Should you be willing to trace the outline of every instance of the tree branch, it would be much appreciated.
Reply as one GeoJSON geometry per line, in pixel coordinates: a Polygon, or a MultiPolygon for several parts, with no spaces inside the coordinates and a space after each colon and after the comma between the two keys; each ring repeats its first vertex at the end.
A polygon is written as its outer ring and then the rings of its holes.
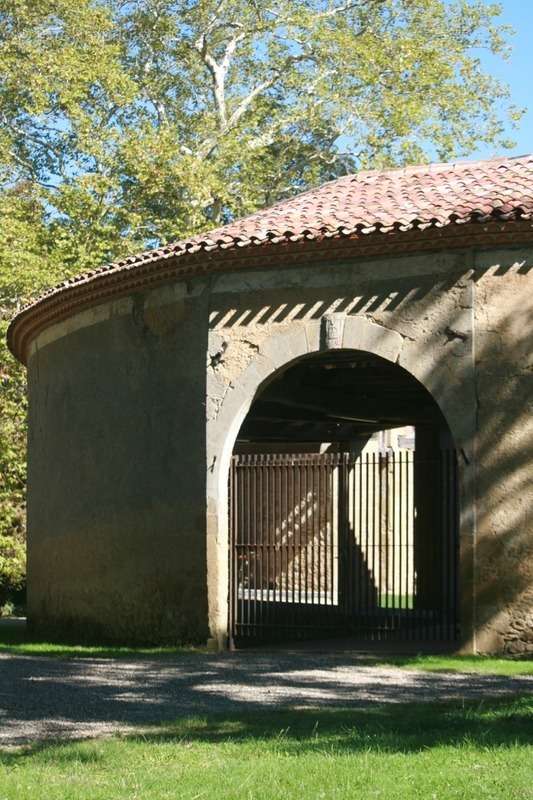
{"type": "MultiPolygon", "coordinates": [[[[216,10],[206,29],[194,42],[194,46],[211,74],[213,83],[212,89],[219,121],[219,135],[211,136],[201,144],[197,154],[204,159],[210,156],[220,138],[233,128],[246,113],[256,98],[272,86],[290,67],[299,62],[308,61],[316,62],[319,56],[311,51],[288,55],[280,65],[271,72],[270,76],[256,84],[228,117],[225,88],[225,80],[238,44],[250,36],[260,33],[263,26],[254,26],[252,30],[244,30],[232,37],[226,45],[223,56],[218,63],[208,48],[207,34],[216,28],[220,13],[226,0],[220,0],[216,10]]],[[[355,0],[329,9],[313,16],[313,20],[334,16],[361,5],[361,0],[355,0]]],[[[273,8],[265,9],[277,19],[276,25],[280,25],[280,15],[273,8]]],[[[226,26],[241,27],[238,23],[227,23],[226,26]]],[[[261,16],[259,8],[253,2],[259,17],[261,16]]],[[[373,0],[379,4],[386,0],[373,0]]],[[[290,22],[285,18],[284,22],[290,22]]]]}
{"type": "Polygon", "coordinates": [[[225,128],[227,121],[225,98],[225,89],[224,85],[225,77],[225,72],[208,50],[206,34],[202,33],[196,41],[194,45],[211,74],[213,83],[213,94],[221,128],[225,128]]]}
{"type": "MultiPolygon", "coordinates": [[[[335,16],[340,13],[343,13],[357,7],[361,5],[360,1],[356,0],[356,2],[348,2],[343,5],[331,8],[326,11],[317,14],[312,18],[317,19],[326,18],[335,16]]],[[[384,2],[384,0],[377,0],[377,2],[384,2]]]]}

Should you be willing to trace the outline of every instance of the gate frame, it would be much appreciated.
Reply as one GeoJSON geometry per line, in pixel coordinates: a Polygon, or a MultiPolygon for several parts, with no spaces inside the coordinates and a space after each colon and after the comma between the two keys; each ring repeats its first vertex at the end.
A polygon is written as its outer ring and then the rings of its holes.
{"type": "Polygon", "coordinates": [[[232,455],[230,471],[230,540],[229,645],[232,650],[236,642],[254,644],[291,639],[354,636],[356,642],[387,642],[391,645],[418,641],[422,647],[454,646],[457,641],[457,452],[446,447],[417,463],[435,465],[440,479],[439,519],[447,544],[439,537],[443,570],[432,575],[431,592],[436,582],[442,592],[430,618],[414,604],[410,615],[401,613],[408,608],[396,602],[395,593],[415,593],[416,537],[414,515],[415,451],[402,449],[388,453],[315,452],[259,453],[232,455]],[[248,561],[248,568],[244,570],[242,587],[256,590],[259,577],[261,597],[239,597],[239,561],[248,561]],[[393,539],[383,538],[382,513],[384,496],[388,524],[392,498],[393,539]],[[392,553],[393,602],[383,607],[380,598],[385,577],[388,592],[392,553]],[[363,516],[350,516],[350,507],[366,505],[364,517],[372,532],[370,546],[368,528],[363,538],[363,516]],[[395,555],[403,551],[406,570],[405,581],[395,576],[395,555]],[[264,496],[275,503],[269,506],[267,535],[262,528],[264,496]],[[396,494],[397,481],[401,474],[406,495],[400,500],[396,494]],[[379,509],[378,533],[379,549],[376,562],[376,501],[379,509]],[[283,540],[283,526],[292,530],[292,542],[283,540]],[[270,599],[270,576],[280,582],[270,599]],[[401,549],[409,540],[408,527],[412,528],[409,552],[401,549]],[[290,525],[290,515],[298,516],[301,522],[290,525]],[[372,615],[381,619],[377,625],[368,624],[372,615]],[[410,495],[412,505],[410,514],[406,515],[409,502],[410,495]],[[311,560],[307,553],[311,535],[311,560]],[[368,587],[360,594],[361,581],[368,587]],[[368,516],[370,497],[374,506],[368,516]],[[313,595],[318,582],[318,599],[313,595]],[[402,522],[408,523],[402,536],[402,522]],[[383,544],[387,551],[382,563],[383,544]],[[349,632],[352,624],[359,633],[349,632]],[[355,564],[356,552],[362,560],[355,564]],[[302,495],[303,474],[306,488],[302,495]],[[294,570],[297,559],[298,581],[294,570]],[[267,586],[263,583],[266,568],[267,586]],[[362,493],[365,474],[366,490],[362,493]],[[311,596],[308,600],[309,580],[311,596]]]}
{"type": "MultiPolygon", "coordinates": [[[[458,457],[459,550],[459,612],[461,636],[457,650],[467,653],[475,652],[474,567],[476,525],[474,496],[475,480],[476,403],[474,372],[474,336],[469,336],[473,346],[465,348],[463,370],[471,379],[463,380],[459,386],[453,384],[446,366],[425,345],[425,341],[408,338],[396,331],[378,324],[364,314],[351,316],[335,314],[301,323],[294,321],[286,327],[272,327],[257,353],[223,396],[216,417],[207,420],[206,542],[207,556],[207,579],[210,646],[222,650],[228,646],[230,577],[229,572],[228,478],[234,445],[242,424],[253,402],[265,386],[299,360],[332,349],[359,351],[380,357],[405,369],[429,392],[439,407],[449,427],[458,457]],[[334,330],[335,335],[323,337],[323,321],[334,330]]],[[[208,372],[207,397],[217,395],[214,380],[208,372]]]]}

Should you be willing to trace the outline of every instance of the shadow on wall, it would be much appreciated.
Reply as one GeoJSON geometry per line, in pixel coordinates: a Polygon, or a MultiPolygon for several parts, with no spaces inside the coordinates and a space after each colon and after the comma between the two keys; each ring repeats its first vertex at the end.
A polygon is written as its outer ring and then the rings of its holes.
{"type": "MultiPolygon", "coordinates": [[[[302,287],[296,286],[282,289],[284,303],[264,303],[265,291],[260,294],[253,288],[248,292],[244,289],[237,294],[221,294],[218,307],[211,310],[209,322],[210,330],[284,323],[293,320],[307,320],[320,319],[325,313],[337,312],[352,315],[362,314],[370,315],[374,312],[384,312],[393,313],[407,302],[412,303],[423,300],[436,291],[440,293],[459,287],[472,278],[472,270],[466,271],[462,270],[439,275],[405,276],[380,280],[376,278],[357,279],[358,293],[341,296],[338,287],[331,288],[305,289],[306,299],[302,302],[302,287]]],[[[508,275],[528,275],[533,268],[529,265],[511,266],[488,269],[476,269],[473,281],[478,282],[486,275],[501,277],[508,275]]]]}
{"type": "MultiPolygon", "coordinates": [[[[313,299],[301,300],[302,291],[298,288],[283,290],[283,294],[286,299],[282,304],[269,304],[258,301],[257,292],[252,292],[249,296],[245,293],[238,294],[238,308],[232,307],[231,300],[210,313],[209,325],[211,330],[262,325],[279,324],[284,322],[314,320],[319,319],[326,313],[336,312],[354,315],[363,313],[367,315],[380,311],[392,312],[406,300],[415,301],[426,297],[434,287],[434,281],[423,281],[414,286],[411,280],[400,279],[383,281],[381,287],[379,281],[367,281],[368,291],[365,291],[365,282],[358,284],[362,294],[339,297],[338,290],[326,288],[315,290],[313,299]]],[[[458,276],[446,282],[453,286],[458,276]]],[[[313,290],[306,290],[306,295],[312,294],[313,290]]],[[[447,287],[443,283],[441,291],[447,287]]]]}
{"type": "Polygon", "coordinates": [[[325,313],[338,312],[366,317],[385,330],[395,331],[413,340],[413,323],[418,326],[417,340],[422,358],[429,347],[442,348],[442,353],[427,359],[428,371],[424,380],[436,398],[450,397],[463,385],[473,382],[474,409],[465,409],[465,415],[475,413],[477,433],[474,452],[463,452],[459,457],[475,463],[476,535],[473,571],[473,621],[477,648],[482,651],[533,652],[533,533],[531,529],[531,508],[533,500],[533,364],[533,309],[529,266],[524,263],[460,273],[358,282],[359,295],[342,295],[342,289],[297,288],[264,290],[258,303],[258,292],[212,295],[219,305],[210,314],[210,329],[217,332],[233,328],[233,337],[270,325],[320,319],[325,313]],[[426,344],[423,321],[435,313],[439,325],[426,344]],[[464,358],[465,348],[475,351],[474,382],[470,360],[464,358]],[[473,305],[465,305],[464,298],[472,286],[473,305]],[[472,317],[475,321],[475,343],[469,333],[472,317]],[[450,311],[442,314],[443,301],[450,311]]]}

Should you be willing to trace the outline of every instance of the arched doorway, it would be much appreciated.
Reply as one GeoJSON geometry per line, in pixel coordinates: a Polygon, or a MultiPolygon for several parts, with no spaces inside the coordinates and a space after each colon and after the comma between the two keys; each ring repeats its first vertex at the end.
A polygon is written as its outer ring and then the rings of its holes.
{"type": "Polygon", "coordinates": [[[458,519],[456,455],[448,425],[433,397],[411,374],[398,365],[375,354],[354,350],[335,349],[301,358],[278,372],[259,390],[237,435],[230,470],[230,640],[239,645],[264,641],[347,636],[363,641],[448,643],[452,646],[458,637],[458,519]]]}

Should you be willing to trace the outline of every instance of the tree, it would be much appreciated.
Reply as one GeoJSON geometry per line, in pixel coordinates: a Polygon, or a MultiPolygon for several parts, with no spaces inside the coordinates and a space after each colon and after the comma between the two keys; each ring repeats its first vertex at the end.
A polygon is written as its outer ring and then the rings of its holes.
{"type": "MultiPolygon", "coordinates": [[[[505,148],[504,132],[520,113],[510,105],[507,88],[483,72],[478,55],[483,48],[506,57],[508,31],[498,23],[499,7],[476,0],[278,0],[274,3],[233,0],[0,0],[0,206],[3,222],[0,234],[0,316],[2,340],[8,318],[24,300],[58,279],[126,253],[217,225],[351,170],[466,155],[482,142],[505,148]]],[[[23,534],[24,393],[22,372],[1,344],[0,377],[0,574],[3,556],[23,534]]]]}

